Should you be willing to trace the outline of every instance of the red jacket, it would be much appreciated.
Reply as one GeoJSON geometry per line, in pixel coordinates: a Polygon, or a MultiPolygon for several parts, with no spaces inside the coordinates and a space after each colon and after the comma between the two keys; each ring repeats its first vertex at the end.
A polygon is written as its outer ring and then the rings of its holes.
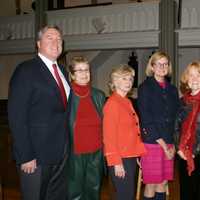
{"type": "Polygon", "coordinates": [[[122,163],[122,158],[133,157],[137,157],[142,155],[146,152],[144,145],[141,140],[139,123],[137,114],[136,114],[134,109],[133,109],[131,101],[127,97],[123,97],[116,93],[113,93],[107,101],[104,107],[103,111],[104,115],[103,122],[103,132],[104,152],[109,166],[117,165],[122,163]]]}

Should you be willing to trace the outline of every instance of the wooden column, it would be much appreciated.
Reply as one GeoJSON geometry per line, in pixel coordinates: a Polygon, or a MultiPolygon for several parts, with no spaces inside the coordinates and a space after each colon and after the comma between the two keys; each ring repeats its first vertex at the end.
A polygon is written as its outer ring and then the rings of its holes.
{"type": "Polygon", "coordinates": [[[48,10],[63,9],[64,9],[64,0],[48,0],[48,10]]]}
{"type": "Polygon", "coordinates": [[[21,13],[21,4],[20,0],[15,0],[16,11],[16,15],[20,15],[21,13]]]}
{"type": "Polygon", "coordinates": [[[3,194],[2,187],[1,176],[0,178],[0,200],[3,200],[3,194]]]}
{"type": "Polygon", "coordinates": [[[159,14],[159,25],[160,29],[159,40],[159,49],[166,52],[170,56],[172,63],[173,71],[172,78],[172,82],[176,84],[177,84],[178,80],[177,81],[178,73],[178,51],[177,53],[178,50],[177,45],[178,47],[177,41],[178,43],[177,34],[176,32],[175,34],[175,29],[177,25],[177,20],[176,10],[177,12],[176,6],[176,2],[173,0],[162,0],[160,1],[159,14]]]}
{"type": "Polygon", "coordinates": [[[48,0],[36,0],[35,7],[36,8],[35,11],[35,36],[37,36],[37,33],[39,29],[45,25],[46,25],[47,21],[46,23],[46,12],[48,9],[48,0]]]}

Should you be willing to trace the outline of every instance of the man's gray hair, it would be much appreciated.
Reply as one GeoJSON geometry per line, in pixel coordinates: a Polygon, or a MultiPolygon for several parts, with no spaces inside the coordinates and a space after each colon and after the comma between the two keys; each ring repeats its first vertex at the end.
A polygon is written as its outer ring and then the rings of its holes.
{"type": "Polygon", "coordinates": [[[54,29],[58,31],[60,34],[62,38],[62,32],[60,28],[58,26],[54,25],[47,25],[43,27],[38,31],[37,36],[37,41],[41,40],[42,37],[45,32],[49,29],[54,29]]]}

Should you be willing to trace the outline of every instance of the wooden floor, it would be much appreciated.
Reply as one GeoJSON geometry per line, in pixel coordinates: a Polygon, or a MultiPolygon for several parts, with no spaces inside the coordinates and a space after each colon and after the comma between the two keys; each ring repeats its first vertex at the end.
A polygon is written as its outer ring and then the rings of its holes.
{"type": "MultiPolygon", "coordinates": [[[[18,177],[16,171],[15,164],[12,160],[11,155],[11,140],[9,135],[9,131],[7,126],[1,126],[0,124],[0,174],[2,186],[2,198],[0,195],[0,200],[20,200],[19,183],[18,177]]],[[[101,195],[101,200],[112,200],[113,198],[113,192],[114,190],[110,181],[108,177],[104,177],[101,195]]],[[[175,181],[169,183],[169,190],[170,196],[169,194],[168,200],[179,200],[179,192],[178,173],[176,169],[175,177],[175,181]]]]}

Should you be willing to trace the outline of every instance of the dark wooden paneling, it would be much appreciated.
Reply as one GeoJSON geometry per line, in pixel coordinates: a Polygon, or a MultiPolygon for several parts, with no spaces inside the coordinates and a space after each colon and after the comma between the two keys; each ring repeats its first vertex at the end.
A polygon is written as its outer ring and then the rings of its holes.
{"type": "Polygon", "coordinates": [[[8,124],[7,115],[7,100],[0,100],[0,125],[7,125],[8,124]]]}

